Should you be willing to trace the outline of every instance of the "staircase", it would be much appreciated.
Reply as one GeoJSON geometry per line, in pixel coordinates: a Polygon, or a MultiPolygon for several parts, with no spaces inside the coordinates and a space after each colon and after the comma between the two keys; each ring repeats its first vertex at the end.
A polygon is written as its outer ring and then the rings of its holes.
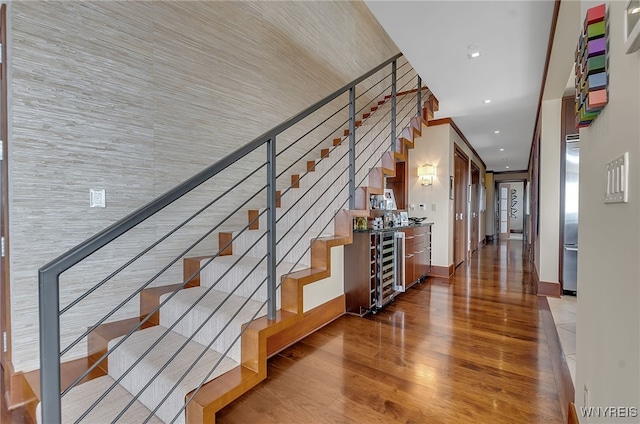
{"type": "MultiPolygon", "coordinates": [[[[106,319],[86,331],[89,366],[72,376],[70,384],[62,383],[62,393],[46,386],[60,387],[60,373],[65,374],[65,363],[57,362],[58,379],[47,362],[47,353],[43,351],[42,382],[43,420],[39,403],[36,416],[40,422],[57,422],[56,400],[62,422],[138,422],[215,423],[215,413],[266,378],[267,357],[311,331],[303,306],[303,287],[331,276],[331,247],[352,243],[353,217],[369,215],[369,195],[384,193],[384,176],[395,175],[396,162],[403,161],[426,122],[417,109],[431,116],[438,103],[418,81],[417,88],[395,95],[396,83],[404,81],[395,75],[398,56],[372,70],[371,75],[392,63],[392,94],[385,89],[366,104],[366,111],[356,118],[352,107],[350,113],[350,127],[340,128],[324,143],[315,143],[316,159],[306,160],[303,172],[294,172],[291,165],[278,174],[272,168],[265,208],[243,208],[247,221],[244,227],[210,232],[218,238],[218,248],[211,255],[183,257],[183,283],[154,286],[143,285],[132,299],[140,303],[140,316],[118,320],[106,319]],[[391,138],[391,115],[395,117],[395,138],[391,138]],[[273,181],[283,185],[277,191],[273,181]]],[[[47,268],[41,270],[41,298],[47,294],[47,268]]],[[[52,348],[60,360],[60,337],[58,328],[57,345],[52,348]]],[[[56,314],[62,314],[70,308],[56,306],[56,314]]],[[[48,332],[45,316],[41,322],[42,331],[48,332]]],[[[41,340],[45,349],[51,341],[41,340]]]]}

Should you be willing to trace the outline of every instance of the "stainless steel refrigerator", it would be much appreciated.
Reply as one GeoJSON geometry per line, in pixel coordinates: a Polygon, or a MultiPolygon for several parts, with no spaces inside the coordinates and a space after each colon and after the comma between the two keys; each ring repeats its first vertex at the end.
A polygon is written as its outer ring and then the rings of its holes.
{"type": "Polygon", "coordinates": [[[563,277],[563,290],[571,292],[577,292],[577,261],[578,255],[579,187],[579,139],[575,136],[567,136],[565,163],[565,189],[564,222],[563,277]]]}

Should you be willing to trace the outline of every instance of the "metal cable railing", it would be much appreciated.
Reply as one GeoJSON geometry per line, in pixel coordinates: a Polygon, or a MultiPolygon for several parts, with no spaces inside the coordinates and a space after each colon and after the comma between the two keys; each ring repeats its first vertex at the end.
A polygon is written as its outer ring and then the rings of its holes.
{"type": "Polygon", "coordinates": [[[247,144],[43,267],[39,271],[41,383],[42,422],[61,423],[63,399],[109,359],[109,372],[114,379],[72,420],[78,423],[90,420],[118,385],[123,385],[132,395],[121,410],[113,411],[112,423],[124,419],[131,408],[141,402],[150,411],[145,423],[157,416],[168,422],[182,422],[187,405],[217,371],[223,360],[239,356],[239,345],[248,323],[266,313],[269,320],[275,317],[282,277],[300,269],[312,247],[346,206],[354,207],[355,189],[363,184],[367,176],[355,181],[364,169],[376,166],[393,146],[386,140],[407,125],[413,103],[421,111],[421,83],[418,76],[417,96],[403,95],[396,110],[397,95],[414,81],[415,73],[408,62],[398,64],[399,54],[247,144]],[[61,275],[79,264],[89,263],[104,248],[113,246],[122,237],[136,237],[132,231],[152,217],[159,234],[152,241],[132,243],[142,248],[124,258],[102,277],[61,306],[61,275]],[[135,323],[127,324],[105,351],[94,355],[89,366],[69,386],[60,388],[61,360],[89,343],[92,333],[126,314],[142,295],[155,286],[162,289],[156,303],[147,308],[135,323]],[[336,145],[314,162],[314,177],[297,196],[292,197],[292,188],[311,178],[311,169],[298,174],[296,183],[287,183],[276,199],[276,182],[348,124],[350,132],[336,145]],[[91,326],[62,335],[60,318],[85,313],[104,293],[133,276],[127,290],[100,305],[91,326]],[[220,240],[213,253],[200,258],[197,266],[181,277],[182,282],[171,286],[158,286],[177,274],[180,260],[206,250],[211,239],[227,227],[239,228],[220,240]],[[134,384],[136,371],[173,333],[181,334],[182,338],[143,380],[134,384]],[[168,208],[187,196],[204,197],[203,204],[164,229],[174,214],[168,208]],[[153,339],[140,346],[137,357],[119,365],[117,361],[138,339],[132,337],[150,325],[158,330],[153,339]],[[391,103],[390,109],[372,112],[356,127],[356,116],[375,102],[383,104],[391,103]],[[266,206],[238,226],[239,213],[262,203],[266,206]],[[187,348],[195,357],[187,364],[175,365],[187,348]],[[179,390],[188,378],[194,386],[188,399],[179,390]],[[177,378],[160,386],[161,376],[173,368],[177,378]],[[186,289],[199,275],[201,287],[186,297],[186,289]],[[222,355],[211,365],[203,360],[213,349],[222,355]],[[237,168],[237,181],[229,180],[222,175],[237,168]],[[251,230],[265,224],[267,228],[254,235],[251,230]],[[276,138],[282,138],[285,146],[278,151],[276,138]],[[277,214],[276,200],[283,202],[283,209],[277,214]],[[347,105],[339,102],[346,93],[349,97],[347,105]],[[154,264],[153,270],[147,272],[148,263],[154,264]],[[70,341],[61,348],[63,338],[70,341]],[[214,224],[202,225],[212,218],[214,224]],[[138,274],[140,268],[149,275],[138,274]],[[276,172],[276,159],[281,170],[276,172]],[[406,83],[398,88],[398,80],[406,83]]]}

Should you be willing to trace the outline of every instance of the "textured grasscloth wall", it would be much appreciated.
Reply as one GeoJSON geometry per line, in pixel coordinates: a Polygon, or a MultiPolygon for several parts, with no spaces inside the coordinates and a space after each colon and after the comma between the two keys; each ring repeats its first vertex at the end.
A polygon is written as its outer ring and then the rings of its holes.
{"type": "MultiPolygon", "coordinates": [[[[265,131],[396,53],[397,49],[361,2],[47,2],[16,2],[11,4],[11,134],[11,269],[13,361],[17,371],[38,368],[37,268],[265,131]],[[88,192],[91,187],[107,189],[107,209],[89,209],[88,192]]],[[[188,236],[211,227],[211,223],[244,200],[260,183],[256,180],[227,196],[219,206],[175,235],[104,287],[62,317],[65,345],[95,318],[97,312],[107,310],[143,281],[194,238],[188,236]]],[[[123,263],[122,258],[137,253],[189,212],[223,189],[213,183],[201,189],[82,266],[63,278],[63,306],[123,263]]],[[[262,151],[225,173],[224,181],[236,181],[248,174],[246,170],[263,161],[262,151]]],[[[182,275],[179,262],[151,285],[173,283],[182,275]]],[[[111,320],[137,313],[138,304],[136,296],[111,320]]],[[[217,244],[213,238],[195,249],[194,254],[209,253],[217,244]]],[[[83,342],[64,359],[85,354],[83,342]]],[[[243,214],[225,226],[230,229],[245,220],[243,214]]],[[[289,160],[302,152],[293,148],[283,157],[289,160]]],[[[286,144],[297,130],[281,141],[286,144]]]]}

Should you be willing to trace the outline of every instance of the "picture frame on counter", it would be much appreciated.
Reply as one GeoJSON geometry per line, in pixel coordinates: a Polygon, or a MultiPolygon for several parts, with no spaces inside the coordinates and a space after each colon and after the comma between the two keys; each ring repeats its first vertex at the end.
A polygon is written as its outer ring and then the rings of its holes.
{"type": "Polygon", "coordinates": [[[402,226],[406,226],[410,224],[409,223],[408,212],[404,211],[401,211],[400,214],[400,218],[401,224],[402,226]]]}
{"type": "Polygon", "coordinates": [[[388,210],[397,210],[396,202],[393,190],[391,189],[385,189],[384,192],[384,198],[386,202],[386,206],[385,209],[388,210]]]}

